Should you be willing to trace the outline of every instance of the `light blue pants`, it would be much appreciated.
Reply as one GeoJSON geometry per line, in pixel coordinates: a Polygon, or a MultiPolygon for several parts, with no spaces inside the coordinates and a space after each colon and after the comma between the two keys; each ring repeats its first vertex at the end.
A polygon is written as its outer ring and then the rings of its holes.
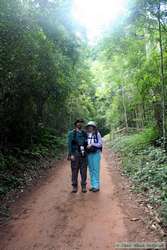
{"type": "Polygon", "coordinates": [[[97,152],[95,153],[89,153],[88,156],[88,164],[90,177],[91,187],[94,188],[100,188],[100,164],[101,156],[101,152],[97,152]]]}

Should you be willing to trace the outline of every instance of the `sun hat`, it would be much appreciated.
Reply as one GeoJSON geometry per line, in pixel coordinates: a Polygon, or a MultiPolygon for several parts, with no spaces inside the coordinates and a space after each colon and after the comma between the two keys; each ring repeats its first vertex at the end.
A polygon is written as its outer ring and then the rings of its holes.
{"type": "Polygon", "coordinates": [[[86,127],[91,126],[96,128],[96,123],[93,121],[89,121],[86,126],[86,127]]]}

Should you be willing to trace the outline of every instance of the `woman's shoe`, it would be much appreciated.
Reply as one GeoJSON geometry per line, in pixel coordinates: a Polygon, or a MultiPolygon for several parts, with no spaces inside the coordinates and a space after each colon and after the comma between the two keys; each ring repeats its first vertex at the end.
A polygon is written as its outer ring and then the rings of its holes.
{"type": "Polygon", "coordinates": [[[91,191],[95,192],[99,192],[101,190],[99,188],[95,188],[91,191]]]}

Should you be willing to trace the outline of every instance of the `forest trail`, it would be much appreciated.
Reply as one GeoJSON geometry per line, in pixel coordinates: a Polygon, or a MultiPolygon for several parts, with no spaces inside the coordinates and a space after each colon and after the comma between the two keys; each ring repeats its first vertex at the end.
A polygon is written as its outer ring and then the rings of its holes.
{"type": "MultiPolygon", "coordinates": [[[[144,208],[139,206],[134,195],[128,189],[128,185],[125,179],[121,174],[119,168],[116,164],[112,164],[110,152],[105,148],[103,155],[101,165],[101,191],[97,193],[88,192],[84,194],[79,191],[77,194],[70,193],[71,189],[70,176],[70,169],[69,162],[65,161],[60,162],[56,167],[50,170],[51,172],[48,178],[35,187],[31,193],[25,194],[24,198],[17,201],[13,208],[12,217],[9,223],[1,228],[0,233],[0,250],[24,250],[28,249],[47,250],[91,250],[98,249],[103,250],[108,249],[110,250],[115,249],[114,244],[118,242],[124,242],[128,241],[135,242],[154,242],[158,240],[154,232],[148,229],[146,225],[147,216],[144,212],[144,208]]],[[[89,186],[89,178],[88,180],[88,188],[89,186]]]]}

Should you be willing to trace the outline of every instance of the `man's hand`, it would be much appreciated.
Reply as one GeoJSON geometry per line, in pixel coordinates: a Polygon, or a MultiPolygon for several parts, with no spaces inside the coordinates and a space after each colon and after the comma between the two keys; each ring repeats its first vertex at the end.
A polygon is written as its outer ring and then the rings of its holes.
{"type": "Polygon", "coordinates": [[[74,155],[70,155],[72,156],[70,157],[73,162],[75,160],[75,156],[74,155]]]}
{"type": "Polygon", "coordinates": [[[89,149],[93,146],[90,144],[88,146],[87,144],[87,149],[89,149]]]}

